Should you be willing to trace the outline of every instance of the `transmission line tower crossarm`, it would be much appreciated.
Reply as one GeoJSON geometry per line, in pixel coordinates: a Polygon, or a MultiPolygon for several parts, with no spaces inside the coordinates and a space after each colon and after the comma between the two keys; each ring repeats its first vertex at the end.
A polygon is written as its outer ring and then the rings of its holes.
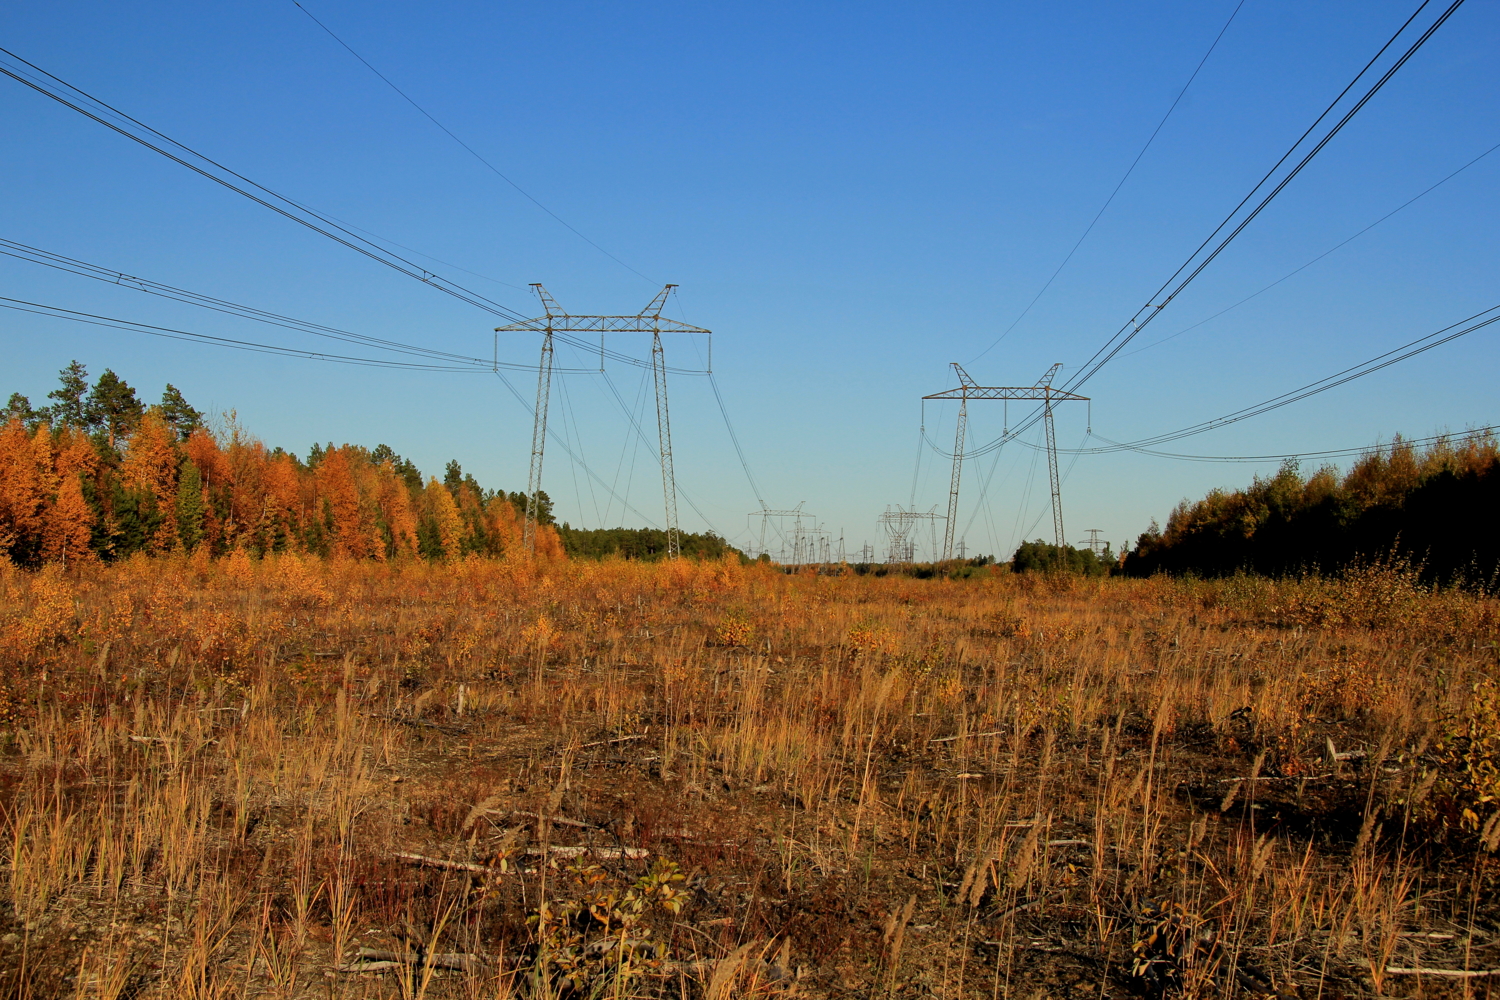
{"type": "Polygon", "coordinates": [[[1043,402],[1043,418],[1046,434],[1052,509],[1056,542],[1059,548],[1065,545],[1057,456],[1053,418],[1053,405],[1061,401],[1084,401],[1089,398],[1052,386],[1052,382],[1062,365],[1054,364],[1035,385],[1022,387],[1001,387],[979,386],[956,361],[952,366],[961,384],[955,388],[926,396],[922,399],[958,399],[960,403],[956,441],[953,456],[947,524],[945,528],[942,558],[947,560],[952,558],[967,421],[967,403],[970,399],[999,400],[1034,400],[1043,402]]]}
{"type": "Polygon", "coordinates": [[[652,338],[652,367],[656,400],[669,558],[680,555],[680,534],[677,515],[675,476],[672,455],[666,379],[668,370],[661,338],[662,333],[685,333],[711,336],[712,331],[660,316],[661,310],[675,285],[666,285],[643,310],[634,315],[582,315],[566,313],[540,283],[531,285],[544,306],[544,316],[496,328],[496,332],[540,332],[543,336],[543,353],[534,423],[533,447],[525,535],[528,551],[534,551],[534,538],[539,510],[540,481],[554,335],[561,335],[566,343],[574,343],[570,335],[580,333],[597,334],[600,338],[601,367],[606,353],[604,338],[607,333],[650,333],[652,338]]]}

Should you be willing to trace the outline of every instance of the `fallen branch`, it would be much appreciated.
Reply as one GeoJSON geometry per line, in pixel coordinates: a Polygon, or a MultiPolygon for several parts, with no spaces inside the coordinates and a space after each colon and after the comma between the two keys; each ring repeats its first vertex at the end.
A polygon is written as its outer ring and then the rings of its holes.
{"type": "Polygon", "coordinates": [[[392,856],[398,859],[418,864],[445,869],[483,874],[500,874],[500,870],[494,867],[468,862],[447,860],[408,852],[394,852],[392,856]]]}
{"type": "Polygon", "coordinates": [[[1330,772],[1325,774],[1312,775],[1266,776],[1240,777],[1235,778],[1219,779],[1218,783],[1225,784],[1260,781],[1264,782],[1283,781],[1308,781],[1319,780],[1339,776],[1334,773],[1330,772]]]}
{"type": "Polygon", "coordinates": [[[417,951],[402,953],[365,947],[360,947],[357,960],[337,967],[334,971],[348,973],[380,971],[390,971],[408,966],[424,966],[470,972],[483,968],[486,963],[481,956],[463,953],[447,953],[427,954],[417,951]]]}
{"type": "Polygon", "coordinates": [[[1003,735],[1003,731],[991,731],[991,732],[959,734],[929,739],[928,743],[946,743],[968,738],[980,738],[994,736],[1003,735]]]}
{"type": "Polygon", "coordinates": [[[1500,976],[1500,968],[1483,970],[1449,970],[1433,968],[1419,967],[1410,968],[1390,967],[1384,971],[1389,975],[1423,975],[1450,978],[1482,978],[1492,976],[1500,976]]]}
{"type": "Polygon", "coordinates": [[[635,735],[581,744],[578,749],[600,746],[631,741],[644,739],[649,735],[644,733],[635,735]]]}
{"type": "MultiPolygon", "coordinates": [[[[141,736],[132,734],[128,737],[130,741],[146,744],[153,744],[168,745],[173,742],[171,738],[151,736],[141,736]]],[[[215,745],[220,742],[216,739],[207,739],[200,747],[212,744],[215,745]]]]}
{"type": "Polygon", "coordinates": [[[1060,839],[1058,840],[1050,840],[1046,842],[1046,847],[1077,846],[1082,846],[1091,845],[1092,841],[1081,839],[1060,839]]]}
{"type": "Polygon", "coordinates": [[[494,815],[505,814],[511,816],[522,816],[540,820],[545,819],[549,824],[560,825],[583,829],[596,829],[594,825],[585,822],[559,816],[544,817],[534,811],[490,809],[485,812],[494,815]]]}
{"type": "Polygon", "coordinates": [[[546,848],[538,847],[528,848],[526,854],[534,856],[538,856],[549,853],[562,858],[576,858],[589,853],[602,860],[611,860],[626,859],[637,860],[649,857],[651,852],[646,848],[628,847],[555,846],[546,848]]]}
{"type": "Polygon", "coordinates": [[[408,963],[393,961],[357,961],[337,966],[333,971],[348,974],[357,973],[393,971],[405,967],[408,963]]]}
{"type": "Polygon", "coordinates": [[[1350,751],[1338,751],[1331,738],[1326,738],[1324,758],[1330,764],[1348,760],[1360,760],[1367,758],[1367,752],[1362,750],[1350,751]]]}

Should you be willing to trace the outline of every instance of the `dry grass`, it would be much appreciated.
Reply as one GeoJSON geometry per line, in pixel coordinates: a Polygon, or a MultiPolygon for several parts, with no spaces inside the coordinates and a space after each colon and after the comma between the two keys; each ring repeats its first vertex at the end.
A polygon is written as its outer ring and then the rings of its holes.
{"type": "Polygon", "coordinates": [[[380,564],[234,555],[23,572],[0,566],[0,836],[5,862],[0,937],[0,997],[718,997],[776,996],[1475,995],[1492,980],[1394,970],[1478,971],[1500,967],[1500,903],[1495,894],[1500,725],[1494,686],[1497,602],[1419,587],[1399,571],[1375,569],[1340,582],[1055,580],[1004,575],[958,581],[778,573],[732,563],[380,564]]]}

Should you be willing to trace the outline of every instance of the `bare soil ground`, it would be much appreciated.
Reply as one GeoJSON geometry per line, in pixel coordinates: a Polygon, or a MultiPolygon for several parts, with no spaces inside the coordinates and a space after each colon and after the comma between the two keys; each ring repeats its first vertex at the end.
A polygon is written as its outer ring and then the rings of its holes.
{"type": "Polygon", "coordinates": [[[161,560],[31,574],[0,567],[0,797],[5,867],[0,918],[0,997],[766,997],[1487,996],[1500,962],[1499,868],[1500,710],[1494,687],[1500,601],[1423,589],[1399,569],[1372,569],[1340,581],[1089,581],[991,573],[965,579],[782,573],[734,563],[374,564],[235,557],[161,560]]]}

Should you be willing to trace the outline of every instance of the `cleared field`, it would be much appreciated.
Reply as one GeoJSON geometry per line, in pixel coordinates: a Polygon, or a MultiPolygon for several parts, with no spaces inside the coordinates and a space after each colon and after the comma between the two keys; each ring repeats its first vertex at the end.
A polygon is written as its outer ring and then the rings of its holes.
{"type": "Polygon", "coordinates": [[[1496,795],[1500,793],[1499,601],[1422,589],[1400,571],[1374,568],[1339,581],[1091,581],[998,573],[959,580],[782,573],[737,563],[380,563],[234,555],[218,560],[163,557],[32,573],[0,567],[0,799],[5,862],[0,997],[1078,996],[1158,995],[1433,996],[1485,994],[1500,960],[1496,795]]]}

